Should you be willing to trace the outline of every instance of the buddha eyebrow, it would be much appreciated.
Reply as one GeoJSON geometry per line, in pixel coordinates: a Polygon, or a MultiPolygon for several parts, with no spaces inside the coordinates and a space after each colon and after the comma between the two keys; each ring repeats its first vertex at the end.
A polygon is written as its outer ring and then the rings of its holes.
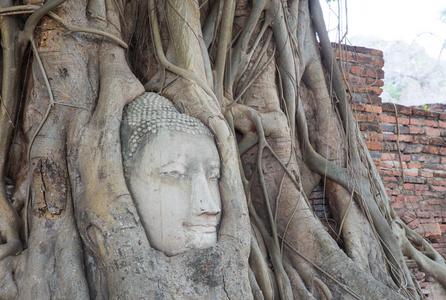
{"type": "Polygon", "coordinates": [[[168,167],[175,167],[175,165],[177,165],[181,166],[185,168],[187,167],[183,162],[179,161],[170,161],[166,163],[162,165],[161,164],[161,168],[168,167]]]}

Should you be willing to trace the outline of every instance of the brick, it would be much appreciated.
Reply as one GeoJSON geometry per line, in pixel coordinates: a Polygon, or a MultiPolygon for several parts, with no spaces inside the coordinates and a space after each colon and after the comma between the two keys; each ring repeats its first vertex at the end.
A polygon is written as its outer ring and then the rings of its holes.
{"type": "Polygon", "coordinates": [[[446,157],[441,157],[440,160],[441,165],[442,164],[446,164],[446,157]]]}
{"type": "Polygon", "coordinates": [[[407,145],[404,151],[406,153],[421,153],[422,149],[423,151],[424,146],[420,144],[410,144],[412,145],[407,145]]]}
{"type": "Polygon", "coordinates": [[[416,196],[399,196],[395,198],[395,201],[402,202],[417,202],[421,200],[420,197],[416,196]]]}
{"type": "Polygon", "coordinates": [[[413,184],[404,184],[404,189],[409,190],[414,190],[415,189],[415,185],[413,184]]]}
{"type": "Polygon", "coordinates": [[[368,136],[367,140],[370,141],[375,141],[379,142],[383,141],[383,134],[379,133],[370,133],[368,136]]]}
{"type": "Polygon", "coordinates": [[[341,53],[338,51],[335,52],[335,57],[337,58],[348,59],[348,60],[352,59],[352,57],[351,53],[343,51],[341,53]]]}
{"type": "Polygon", "coordinates": [[[407,126],[400,125],[395,127],[394,133],[398,133],[398,127],[399,129],[399,133],[402,134],[406,134],[410,133],[409,127],[407,126]]]}
{"type": "Polygon", "coordinates": [[[361,54],[357,54],[356,57],[356,61],[360,63],[363,63],[368,64],[372,63],[372,61],[371,57],[370,57],[366,55],[361,54]]]}
{"type": "Polygon", "coordinates": [[[347,78],[349,83],[358,84],[366,84],[366,78],[361,77],[352,75],[349,75],[348,78],[347,78]]]}
{"type": "Polygon", "coordinates": [[[429,142],[430,145],[443,146],[445,145],[445,141],[444,138],[431,138],[430,137],[429,142]]]}
{"type": "Polygon", "coordinates": [[[391,112],[393,115],[395,111],[394,104],[395,103],[391,103],[387,102],[382,104],[382,108],[384,112],[391,112]]]}
{"type": "Polygon", "coordinates": [[[360,123],[360,130],[363,131],[371,131],[380,132],[381,130],[381,128],[378,123],[375,123],[368,122],[364,123],[360,123]]]}
{"type": "Polygon", "coordinates": [[[377,71],[377,78],[379,79],[383,79],[385,74],[384,70],[380,69],[378,70],[377,71]]]}
{"type": "Polygon", "coordinates": [[[396,141],[398,136],[395,134],[384,134],[383,137],[384,140],[389,141],[396,141]]]}
{"type": "Polygon", "coordinates": [[[426,131],[426,135],[436,137],[440,136],[440,130],[439,130],[435,128],[426,128],[425,133],[426,131]]]}
{"type": "Polygon", "coordinates": [[[416,144],[425,144],[425,145],[429,144],[429,138],[425,136],[421,136],[421,135],[419,136],[414,136],[413,139],[413,143],[416,144]]]}
{"type": "Polygon", "coordinates": [[[399,141],[405,142],[409,142],[409,143],[413,141],[413,136],[409,135],[405,135],[401,134],[403,135],[399,135],[399,141]]]}
{"type": "Polygon", "coordinates": [[[444,128],[446,128],[446,122],[442,121],[439,121],[439,127],[444,128]]]}
{"type": "MultiPolygon", "coordinates": [[[[397,150],[397,146],[396,143],[390,142],[386,142],[382,144],[384,145],[383,146],[382,148],[386,151],[395,151],[397,150]]],[[[404,145],[400,145],[400,150],[403,151],[405,150],[403,149],[405,145],[403,144],[404,145]]]]}
{"type": "Polygon", "coordinates": [[[431,111],[430,110],[418,109],[414,109],[413,114],[416,116],[421,116],[427,118],[438,118],[439,113],[431,111]]]}
{"type": "Polygon", "coordinates": [[[387,124],[381,124],[382,131],[393,132],[395,131],[395,125],[387,124]]]}
{"type": "Polygon", "coordinates": [[[365,142],[368,149],[372,151],[378,151],[382,149],[382,143],[380,142],[375,142],[367,141],[365,142]]]}
{"type": "Polygon", "coordinates": [[[373,63],[374,67],[380,68],[384,67],[384,60],[381,58],[375,58],[374,60],[373,58],[373,63]]]}
{"type": "Polygon", "coordinates": [[[352,91],[355,93],[364,93],[380,95],[383,91],[382,89],[378,87],[374,87],[366,86],[367,87],[361,86],[352,86],[352,91]]]}
{"type": "Polygon", "coordinates": [[[376,117],[370,114],[362,113],[357,113],[356,112],[355,117],[358,123],[359,122],[374,122],[376,121],[376,117]]]}
{"type": "Polygon", "coordinates": [[[419,170],[417,169],[406,169],[405,171],[405,175],[410,176],[418,176],[419,172],[419,170]]]}
{"type": "Polygon", "coordinates": [[[417,119],[413,118],[411,119],[410,120],[410,125],[414,125],[423,126],[433,127],[437,128],[438,126],[438,122],[433,120],[417,119]]]}
{"type": "Polygon", "coordinates": [[[405,204],[400,202],[399,203],[397,202],[392,202],[391,205],[394,209],[400,209],[405,208],[405,204]]]}
{"type": "Polygon", "coordinates": [[[393,177],[384,177],[383,180],[384,182],[391,181],[397,182],[398,181],[397,178],[393,177]]]}
{"type": "Polygon", "coordinates": [[[429,186],[428,185],[424,185],[418,184],[420,185],[415,185],[415,190],[418,191],[425,191],[429,190],[429,186]]]}
{"type": "Polygon", "coordinates": [[[423,153],[438,154],[439,152],[439,148],[435,146],[424,146],[422,151],[423,153]]]}
{"type": "Polygon", "coordinates": [[[410,125],[416,125],[420,126],[424,125],[424,121],[423,123],[424,120],[416,119],[410,119],[410,125]]]}
{"type": "Polygon", "coordinates": [[[422,167],[422,164],[418,163],[413,163],[411,162],[407,164],[408,168],[418,168],[418,169],[422,167]]]}
{"type": "Polygon", "coordinates": [[[434,172],[434,177],[439,178],[446,178],[446,173],[440,172],[434,172]]]}
{"type": "Polygon", "coordinates": [[[362,76],[369,78],[374,80],[377,79],[377,70],[374,68],[370,66],[364,66],[362,70],[362,76]]]}
{"type": "Polygon", "coordinates": [[[384,134],[383,137],[385,141],[396,141],[398,138],[399,137],[395,134],[384,134]]]}
{"type": "Polygon", "coordinates": [[[383,51],[374,49],[370,49],[370,54],[375,56],[382,57],[383,57],[383,51]]]}
{"type": "Polygon", "coordinates": [[[424,134],[425,132],[425,130],[423,128],[419,127],[410,126],[409,129],[409,133],[414,134],[424,134]]]}
{"type": "Polygon", "coordinates": [[[398,124],[401,125],[401,124],[404,125],[409,125],[410,121],[408,118],[400,117],[398,117],[398,124]]]}
{"type": "Polygon", "coordinates": [[[431,186],[431,188],[433,191],[442,192],[446,192],[446,186],[431,186]]]}
{"type": "Polygon", "coordinates": [[[382,108],[380,106],[372,105],[366,105],[365,107],[365,111],[368,112],[379,114],[383,113],[382,112],[382,108]]]}
{"type": "Polygon", "coordinates": [[[419,175],[421,177],[431,178],[433,177],[433,173],[432,171],[420,170],[419,175]]]}
{"type": "Polygon", "coordinates": [[[422,184],[426,182],[426,178],[415,176],[405,176],[405,182],[412,183],[422,184]]]}
{"type": "Polygon", "coordinates": [[[399,104],[395,104],[395,107],[396,105],[398,115],[404,114],[405,115],[412,115],[413,111],[414,110],[410,107],[404,106],[399,104]]]}
{"type": "Polygon", "coordinates": [[[430,239],[440,239],[442,234],[441,231],[440,224],[436,223],[432,224],[421,224],[414,230],[418,233],[424,237],[430,239]]]}
{"type": "Polygon", "coordinates": [[[357,75],[361,75],[361,70],[359,66],[353,65],[355,66],[351,66],[350,71],[350,73],[357,75]]]}
{"type": "Polygon", "coordinates": [[[373,78],[366,78],[366,82],[365,83],[366,85],[370,85],[378,87],[380,87],[384,86],[384,81],[379,79],[373,78]]]}
{"type": "Polygon", "coordinates": [[[439,149],[439,153],[442,155],[445,155],[446,157],[446,147],[442,147],[439,149]]]}
{"type": "Polygon", "coordinates": [[[396,156],[396,154],[388,153],[382,153],[381,160],[391,160],[395,158],[396,156]]]}
{"type": "Polygon", "coordinates": [[[409,162],[407,161],[411,161],[411,155],[406,155],[405,154],[401,155],[401,157],[402,161],[409,162]]]}

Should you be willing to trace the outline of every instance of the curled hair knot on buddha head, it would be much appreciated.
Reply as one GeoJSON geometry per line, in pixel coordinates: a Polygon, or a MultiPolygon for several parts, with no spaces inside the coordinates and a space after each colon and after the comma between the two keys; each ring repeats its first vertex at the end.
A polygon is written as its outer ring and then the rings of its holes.
{"type": "Polygon", "coordinates": [[[213,135],[205,125],[199,120],[195,118],[179,112],[170,100],[158,94],[150,92],[146,92],[135,99],[124,108],[121,129],[121,136],[122,152],[125,176],[128,177],[130,169],[136,156],[150,137],[165,131],[171,131],[182,132],[193,135],[205,135],[213,139],[213,135]]]}

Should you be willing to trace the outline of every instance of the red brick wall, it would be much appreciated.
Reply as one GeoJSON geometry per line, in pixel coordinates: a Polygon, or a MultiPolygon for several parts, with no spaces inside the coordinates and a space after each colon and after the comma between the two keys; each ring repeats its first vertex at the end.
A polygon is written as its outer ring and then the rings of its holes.
{"type": "MultiPolygon", "coordinates": [[[[432,105],[427,110],[419,107],[410,107],[389,103],[382,103],[379,96],[382,92],[384,73],[382,69],[384,65],[383,55],[382,51],[360,47],[332,45],[336,48],[336,56],[347,81],[346,88],[353,95],[352,106],[354,113],[376,166],[382,178],[393,207],[398,215],[413,229],[429,240],[439,253],[446,257],[446,114],[444,106],[432,105]]],[[[317,187],[311,197],[316,211],[323,219],[330,218],[330,212],[324,211],[324,202],[323,187],[317,187]]],[[[431,294],[430,299],[443,299],[433,295],[439,293],[433,291],[433,286],[429,284],[429,278],[425,278],[419,274],[416,265],[411,265],[412,269],[419,280],[426,295],[431,294]]]]}

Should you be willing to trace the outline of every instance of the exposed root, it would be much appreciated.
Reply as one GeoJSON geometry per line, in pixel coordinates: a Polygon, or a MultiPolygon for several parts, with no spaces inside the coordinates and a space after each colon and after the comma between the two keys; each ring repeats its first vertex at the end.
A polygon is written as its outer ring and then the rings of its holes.
{"type": "Polygon", "coordinates": [[[80,27],[72,24],[70,24],[64,20],[54,13],[49,11],[48,15],[66,28],[71,32],[80,32],[89,33],[105,37],[115,42],[123,48],[126,49],[128,48],[128,45],[123,41],[119,38],[111,34],[104,31],[91,28],[84,27],[80,27]]]}
{"type": "MultiPolygon", "coordinates": [[[[2,108],[0,111],[0,209],[0,237],[5,244],[0,245],[0,260],[10,255],[14,255],[22,250],[22,246],[19,235],[19,229],[20,225],[18,213],[11,204],[6,193],[6,171],[7,159],[9,152],[20,99],[20,83],[21,57],[18,50],[19,44],[18,20],[12,16],[1,16],[0,20],[1,42],[3,47],[2,54],[2,67],[1,104],[2,108]]],[[[4,8],[11,5],[13,1],[2,1],[1,6],[4,8]]]]}
{"type": "Polygon", "coordinates": [[[401,247],[403,254],[416,261],[421,271],[422,271],[438,280],[438,281],[446,290],[446,266],[443,258],[441,261],[436,255],[433,260],[426,255],[417,250],[409,241],[406,235],[405,227],[401,221],[393,221],[392,228],[394,232],[398,239],[399,244],[401,247]]]}
{"type": "Polygon", "coordinates": [[[158,61],[166,70],[170,71],[179,76],[196,84],[208,94],[211,98],[215,100],[216,104],[220,103],[219,102],[214,93],[208,85],[193,72],[182,68],[175,65],[168,61],[164,53],[162,46],[160,34],[159,29],[157,13],[155,2],[154,0],[149,0],[149,9],[151,24],[153,41],[154,43],[158,61]]]}

